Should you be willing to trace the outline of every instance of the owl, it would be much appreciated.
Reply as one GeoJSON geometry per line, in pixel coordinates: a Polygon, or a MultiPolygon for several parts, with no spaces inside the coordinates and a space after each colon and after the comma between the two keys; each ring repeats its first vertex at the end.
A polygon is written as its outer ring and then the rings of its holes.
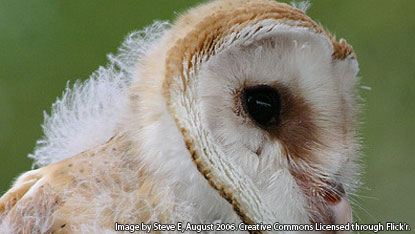
{"type": "Polygon", "coordinates": [[[358,81],[358,64],[352,47],[343,39],[339,41],[319,24],[304,14],[305,10],[268,0],[218,0],[208,2],[185,12],[174,23],[156,22],[142,31],[134,32],[128,36],[116,55],[109,55],[109,65],[98,69],[87,81],[79,82],[67,88],[63,95],[52,107],[52,115],[45,115],[44,137],[38,141],[34,153],[28,156],[35,160],[37,168],[20,175],[10,190],[0,198],[0,230],[4,233],[111,233],[121,230],[144,232],[148,230],[159,232],[195,232],[213,233],[222,231],[237,233],[294,233],[299,231],[329,233],[336,231],[315,228],[320,225],[345,224],[352,221],[350,198],[359,183],[357,124],[356,117],[358,113],[356,85],[358,81]]]}

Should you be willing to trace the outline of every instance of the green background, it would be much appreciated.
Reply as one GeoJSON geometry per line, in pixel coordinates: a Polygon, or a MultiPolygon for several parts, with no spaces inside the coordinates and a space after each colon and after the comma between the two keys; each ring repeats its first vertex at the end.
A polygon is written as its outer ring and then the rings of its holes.
{"type": "MultiPolygon", "coordinates": [[[[152,0],[94,1],[74,0],[70,1],[54,0],[36,1],[32,0],[20,1],[0,0],[0,194],[6,191],[15,176],[31,168],[31,160],[25,156],[33,150],[36,140],[42,135],[41,128],[44,110],[50,111],[51,105],[62,92],[68,80],[85,79],[100,65],[106,65],[106,53],[114,53],[128,33],[152,23],[154,19],[171,20],[184,9],[198,2],[189,0],[152,0]]],[[[316,20],[324,25],[339,38],[344,37],[353,45],[359,60],[362,85],[371,87],[371,91],[360,89],[365,105],[362,115],[363,124],[361,131],[364,144],[364,185],[359,193],[355,213],[359,221],[365,223],[373,223],[389,221],[408,222],[415,231],[415,185],[414,158],[415,106],[413,100],[415,96],[415,46],[415,1],[410,0],[392,1],[369,0],[363,1],[326,1],[314,0],[308,14],[316,20]]]]}

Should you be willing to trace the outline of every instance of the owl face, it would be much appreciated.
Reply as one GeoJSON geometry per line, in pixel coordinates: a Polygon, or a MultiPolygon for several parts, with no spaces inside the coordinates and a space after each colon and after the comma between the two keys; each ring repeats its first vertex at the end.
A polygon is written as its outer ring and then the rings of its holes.
{"type": "Polygon", "coordinates": [[[141,113],[155,105],[157,110],[140,117],[136,124],[149,124],[136,133],[143,145],[174,143],[158,148],[160,157],[154,157],[156,153],[152,149],[152,158],[144,158],[148,166],[162,175],[169,175],[163,182],[175,186],[178,196],[195,204],[196,209],[209,210],[208,215],[215,217],[220,214],[236,215],[243,221],[249,223],[267,222],[302,223],[318,222],[329,223],[342,223],[351,221],[351,211],[347,196],[357,184],[355,157],[358,145],[355,139],[355,121],[356,109],[354,89],[358,67],[352,48],[343,40],[336,42],[333,37],[299,10],[277,2],[233,0],[212,2],[194,9],[179,19],[143,63],[140,76],[147,77],[132,89],[133,93],[141,93],[136,108],[141,113]],[[165,166],[155,162],[155,158],[165,161],[165,166]],[[172,167],[179,162],[181,170],[172,167]]]}
{"type": "MultiPolygon", "coordinates": [[[[214,141],[226,157],[236,165],[257,184],[258,188],[270,203],[272,210],[282,210],[287,213],[308,215],[306,210],[325,209],[326,199],[339,199],[331,196],[344,196],[343,184],[352,184],[348,180],[352,166],[351,157],[354,153],[349,147],[353,145],[352,139],[348,134],[351,122],[350,115],[354,110],[347,106],[345,94],[343,79],[356,79],[352,77],[338,77],[333,68],[332,49],[326,39],[299,28],[291,28],[280,25],[268,33],[260,33],[250,38],[247,44],[242,38],[240,43],[232,44],[214,56],[201,67],[198,76],[197,92],[199,96],[200,113],[214,141]],[[279,197],[282,191],[287,191],[285,198],[279,197]],[[296,207],[299,200],[305,203],[296,207]],[[291,198],[293,203],[283,203],[291,198]]],[[[332,222],[326,218],[313,213],[313,221],[332,222]]],[[[266,22],[275,26],[279,23],[266,22]]]]}

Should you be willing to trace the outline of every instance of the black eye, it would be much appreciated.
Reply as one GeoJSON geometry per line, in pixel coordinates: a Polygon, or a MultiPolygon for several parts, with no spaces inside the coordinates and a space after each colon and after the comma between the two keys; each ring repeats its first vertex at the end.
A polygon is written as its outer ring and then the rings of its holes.
{"type": "Polygon", "coordinates": [[[282,107],[281,96],[277,89],[266,85],[262,85],[243,89],[243,96],[243,100],[242,100],[245,112],[262,128],[270,128],[278,123],[282,107]]]}

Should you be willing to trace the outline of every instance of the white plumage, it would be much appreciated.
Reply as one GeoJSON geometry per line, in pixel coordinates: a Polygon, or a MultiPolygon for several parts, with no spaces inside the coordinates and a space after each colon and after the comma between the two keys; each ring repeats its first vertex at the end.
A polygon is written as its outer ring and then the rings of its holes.
{"type": "Polygon", "coordinates": [[[140,60],[154,45],[166,31],[169,24],[168,22],[155,22],[154,24],[141,31],[134,32],[127,36],[124,42],[118,51],[117,55],[108,55],[109,64],[100,68],[92,74],[90,78],[84,82],[78,81],[73,85],[68,84],[61,98],[53,104],[51,116],[45,113],[45,121],[43,125],[44,137],[37,141],[35,152],[28,157],[35,159],[35,166],[45,166],[62,160],[77,154],[92,147],[106,142],[110,137],[114,135],[118,123],[122,121],[122,116],[126,115],[126,111],[128,99],[125,94],[129,86],[134,82],[138,82],[139,78],[137,74],[137,65],[140,60]]]}
{"type": "MultiPolygon", "coordinates": [[[[113,233],[115,224],[192,222],[197,223],[286,223],[310,224],[320,222],[329,224],[351,222],[351,212],[347,195],[354,190],[358,182],[356,158],[359,145],[356,139],[356,108],[354,87],[357,82],[358,65],[352,48],[343,40],[339,42],[302,12],[287,5],[265,0],[225,0],[209,2],[186,13],[174,24],[157,22],[143,31],[132,33],[126,40],[116,56],[110,55],[108,66],[98,69],[88,81],[76,83],[72,88],[67,88],[62,97],[53,106],[51,116],[45,115],[44,138],[38,141],[34,155],[35,165],[44,167],[23,174],[0,200],[0,230],[7,233],[113,233]]],[[[305,11],[307,3],[299,7],[305,11]]]]}

